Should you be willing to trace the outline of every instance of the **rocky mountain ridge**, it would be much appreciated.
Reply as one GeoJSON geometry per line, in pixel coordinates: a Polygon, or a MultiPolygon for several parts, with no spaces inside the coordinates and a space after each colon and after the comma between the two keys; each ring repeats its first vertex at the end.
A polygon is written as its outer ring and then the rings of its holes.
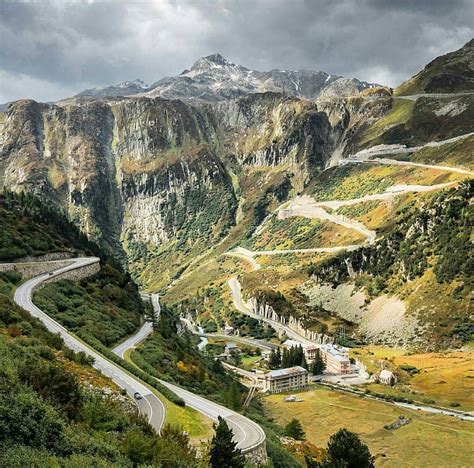
{"type": "Polygon", "coordinates": [[[354,95],[365,89],[377,86],[354,78],[345,78],[320,71],[304,70],[274,70],[263,72],[252,70],[229,61],[219,54],[213,54],[197,60],[192,67],[173,77],[166,77],[157,81],[150,86],[139,80],[132,82],[125,82],[114,86],[90,89],[79,93],[76,97],[88,96],[98,98],[139,95],[149,97],[160,97],[168,99],[180,99],[191,103],[204,102],[215,102],[235,98],[252,93],[277,92],[300,98],[314,99],[319,96],[354,95]]]}
{"type": "Polygon", "coordinates": [[[112,85],[103,87],[99,87],[87,89],[81,92],[76,95],[78,97],[88,96],[96,98],[116,97],[123,96],[127,96],[143,92],[149,89],[151,86],[139,79],[131,81],[125,81],[120,83],[116,85],[112,85]]]}

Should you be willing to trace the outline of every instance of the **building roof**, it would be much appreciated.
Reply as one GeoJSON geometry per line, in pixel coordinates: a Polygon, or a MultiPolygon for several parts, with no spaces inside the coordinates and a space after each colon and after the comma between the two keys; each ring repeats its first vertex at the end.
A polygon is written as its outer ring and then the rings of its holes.
{"type": "Polygon", "coordinates": [[[228,349],[238,349],[238,347],[236,343],[232,342],[231,342],[227,344],[226,344],[225,348],[228,349]]]}
{"type": "Polygon", "coordinates": [[[266,374],[267,377],[273,378],[277,378],[290,376],[303,374],[308,372],[307,370],[300,366],[294,366],[294,367],[282,369],[274,370],[266,374]]]}
{"type": "Polygon", "coordinates": [[[394,377],[394,374],[390,371],[386,369],[385,369],[381,371],[379,377],[381,379],[390,379],[394,377]]]}
{"type": "Polygon", "coordinates": [[[304,343],[303,343],[293,340],[287,339],[282,345],[288,348],[301,346],[304,350],[311,350],[319,348],[314,344],[304,343]]]}
{"type": "Polygon", "coordinates": [[[338,361],[348,361],[349,359],[347,351],[345,348],[335,345],[329,344],[328,344],[321,346],[321,350],[326,353],[330,354],[332,357],[338,361]]]}

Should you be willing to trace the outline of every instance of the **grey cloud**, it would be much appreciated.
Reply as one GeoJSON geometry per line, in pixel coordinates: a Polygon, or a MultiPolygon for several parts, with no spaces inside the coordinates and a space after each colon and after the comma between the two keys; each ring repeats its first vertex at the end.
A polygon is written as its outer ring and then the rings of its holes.
{"type": "Polygon", "coordinates": [[[40,100],[57,99],[91,86],[106,85],[137,78],[152,82],[166,75],[173,75],[190,66],[198,57],[219,51],[229,59],[249,67],[264,70],[275,68],[312,69],[395,85],[412,75],[436,56],[461,46],[473,36],[474,1],[416,0],[340,0],[291,0],[168,0],[113,2],[69,2],[56,0],[31,3],[6,2],[0,5],[0,76],[3,82],[0,88],[0,102],[27,96],[40,100]],[[17,83],[6,85],[4,79],[21,76],[17,83]]]}

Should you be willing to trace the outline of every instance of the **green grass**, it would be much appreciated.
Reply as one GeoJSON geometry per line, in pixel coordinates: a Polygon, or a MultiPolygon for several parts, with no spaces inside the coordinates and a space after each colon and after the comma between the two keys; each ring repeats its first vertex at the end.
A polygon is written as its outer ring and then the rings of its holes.
{"type": "Polygon", "coordinates": [[[435,415],[402,409],[390,404],[366,399],[316,386],[314,390],[297,393],[304,401],[300,403],[284,403],[282,394],[265,397],[264,403],[269,413],[282,426],[294,418],[300,419],[309,441],[321,447],[325,446],[330,435],[343,427],[357,433],[375,456],[377,467],[428,467],[432,466],[447,467],[471,467],[474,430],[472,423],[458,420],[445,416],[435,415]],[[396,430],[387,430],[382,426],[394,422],[401,414],[413,420],[408,425],[396,430]]]}
{"type": "MultiPolygon", "coordinates": [[[[197,411],[187,406],[183,407],[176,405],[168,400],[157,390],[147,384],[142,382],[149,390],[157,396],[164,405],[166,414],[165,423],[180,427],[187,432],[193,443],[201,440],[208,439],[212,434],[212,421],[197,411]]],[[[131,349],[126,351],[124,358],[126,361],[138,367],[131,359],[130,355],[132,351],[131,349]]]]}
{"type": "Polygon", "coordinates": [[[389,128],[398,125],[407,123],[410,119],[416,102],[405,99],[393,99],[393,103],[392,108],[389,113],[367,129],[363,134],[359,145],[364,146],[370,141],[375,139],[380,136],[389,128]]]}

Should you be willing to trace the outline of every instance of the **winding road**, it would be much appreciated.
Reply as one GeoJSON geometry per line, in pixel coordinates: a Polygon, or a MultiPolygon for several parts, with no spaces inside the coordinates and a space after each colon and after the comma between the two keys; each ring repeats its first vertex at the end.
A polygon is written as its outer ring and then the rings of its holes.
{"type": "MultiPolygon", "coordinates": [[[[148,416],[148,421],[159,434],[165,420],[165,409],[159,398],[137,379],[126,372],[119,366],[111,362],[78,339],[64,327],[32,303],[33,290],[43,283],[66,272],[100,262],[96,257],[83,258],[71,259],[71,264],[50,273],[42,274],[27,281],[17,288],[13,300],[32,315],[42,321],[49,331],[59,334],[67,347],[77,352],[81,351],[94,359],[94,367],[99,370],[127,392],[135,400],[140,412],[148,416]],[[137,391],[144,398],[137,400],[133,397],[137,391]]],[[[173,384],[157,379],[161,383],[185,400],[186,405],[195,409],[210,418],[217,421],[219,415],[223,417],[233,431],[235,440],[242,453],[248,452],[264,444],[266,439],[265,433],[258,424],[242,415],[173,384]]],[[[145,323],[136,334],[126,340],[113,351],[118,355],[123,356],[126,351],[145,339],[152,331],[151,324],[145,323]]],[[[153,302],[155,314],[159,311],[159,299],[157,295],[153,302]]]]}
{"type": "Polygon", "coordinates": [[[249,337],[245,337],[233,335],[228,335],[217,333],[207,333],[203,331],[202,327],[198,327],[197,332],[196,327],[192,321],[186,318],[181,318],[182,323],[184,323],[186,327],[190,332],[203,338],[212,338],[229,341],[239,342],[246,345],[262,349],[263,350],[275,350],[279,348],[279,346],[273,343],[263,340],[249,337]]]}
{"type": "MultiPolygon", "coordinates": [[[[237,443],[237,447],[241,449],[243,453],[249,452],[256,447],[261,445],[266,441],[266,436],[264,432],[258,424],[242,415],[225,407],[168,382],[160,379],[156,379],[158,382],[167,387],[184,400],[186,405],[198,411],[205,416],[215,421],[221,416],[225,419],[234,434],[234,439],[237,443]]],[[[123,357],[126,351],[134,347],[145,339],[152,333],[153,329],[151,325],[148,328],[145,323],[136,334],[130,337],[120,345],[114,349],[114,353],[123,357]]],[[[156,294],[152,294],[151,299],[153,306],[155,317],[160,313],[159,296],[156,294]]]]}
{"type": "MultiPolygon", "coordinates": [[[[130,349],[135,347],[149,336],[153,330],[153,326],[152,322],[145,322],[142,326],[137,333],[131,336],[114,348],[112,350],[116,355],[123,359],[126,351],[130,349]]],[[[153,312],[155,320],[158,320],[160,315],[161,309],[158,294],[151,294],[151,303],[153,307],[153,312]]]]}
{"type": "Polygon", "coordinates": [[[267,323],[278,332],[283,331],[288,337],[302,343],[315,344],[287,326],[281,323],[254,313],[252,310],[244,300],[242,296],[241,286],[236,275],[229,279],[227,283],[230,289],[234,307],[240,312],[244,314],[267,323]]]}
{"type": "Polygon", "coordinates": [[[376,158],[372,159],[357,157],[357,160],[354,155],[354,159],[345,159],[340,161],[341,164],[348,164],[367,163],[387,165],[392,165],[411,166],[424,168],[450,172],[473,176],[474,172],[466,169],[456,167],[435,165],[419,163],[414,162],[383,158],[376,158]]]}
{"type": "Polygon", "coordinates": [[[71,259],[72,263],[51,273],[43,274],[30,279],[18,287],[14,295],[14,301],[33,316],[41,320],[48,330],[61,336],[66,346],[76,352],[83,352],[94,359],[94,367],[99,370],[127,392],[136,403],[140,412],[146,415],[151,426],[160,434],[165,418],[165,409],[159,398],[137,379],[129,374],[117,365],[111,362],[78,339],[61,325],[33,304],[32,299],[33,291],[42,283],[66,272],[99,262],[97,257],[71,259]],[[143,398],[138,400],[133,397],[136,392],[140,393],[143,398]]]}

